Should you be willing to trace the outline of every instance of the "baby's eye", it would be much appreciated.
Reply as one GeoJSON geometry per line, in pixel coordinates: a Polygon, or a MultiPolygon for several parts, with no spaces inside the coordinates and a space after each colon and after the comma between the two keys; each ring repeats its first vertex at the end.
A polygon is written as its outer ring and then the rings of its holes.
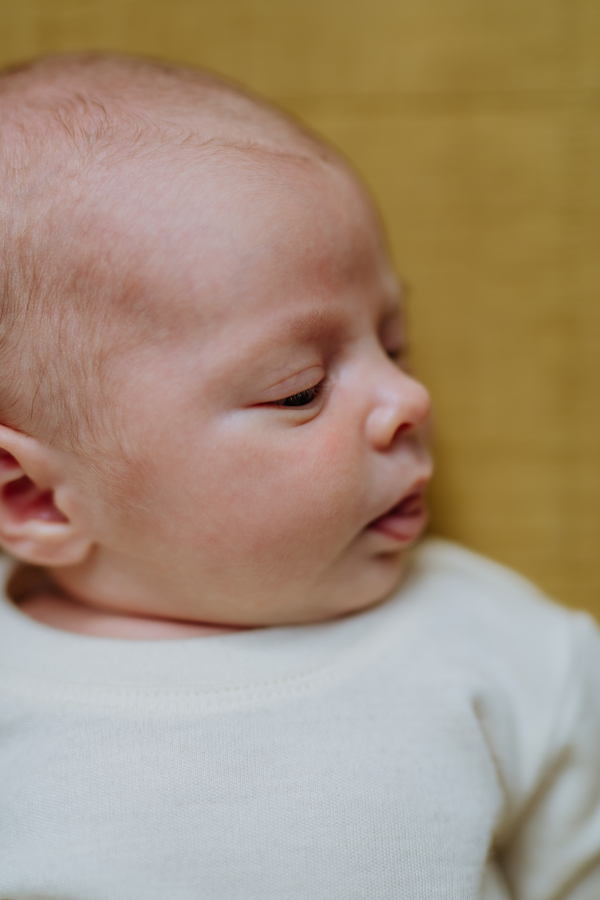
{"type": "Polygon", "coordinates": [[[312,387],[299,392],[281,400],[277,401],[276,405],[288,407],[303,407],[308,405],[315,400],[320,393],[322,388],[322,382],[320,382],[312,387]]]}

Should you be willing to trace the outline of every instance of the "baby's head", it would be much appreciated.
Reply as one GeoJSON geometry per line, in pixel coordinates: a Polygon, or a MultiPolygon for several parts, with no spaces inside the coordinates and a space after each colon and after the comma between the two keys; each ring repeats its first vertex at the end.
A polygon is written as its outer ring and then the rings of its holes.
{"type": "Polygon", "coordinates": [[[0,78],[1,275],[0,388],[0,543],[18,558],[50,569],[55,581],[70,595],[96,607],[165,618],[239,625],[289,624],[323,620],[366,607],[384,598],[399,580],[405,551],[426,524],[423,491],[431,471],[425,436],[429,406],[427,392],[402,367],[405,340],[397,286],[377,217],[365,191],[346,165],[314,137],[262,102],[207,75],[136,60],[81,58],[43,61],[0,78]]]}

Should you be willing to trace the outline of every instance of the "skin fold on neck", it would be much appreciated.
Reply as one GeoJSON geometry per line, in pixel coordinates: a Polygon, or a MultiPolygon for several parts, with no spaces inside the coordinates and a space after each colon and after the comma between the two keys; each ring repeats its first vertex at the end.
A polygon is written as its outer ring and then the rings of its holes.
{"type": "Polygon", "coordinates": [[[41,567],[22,564],[16,567],[9,580],[6,589],[7,596],[26,615],[44,625],[71,633],[97,637],[145,640],[180,639],[229,634],[248,629],[193,622],[179,621],[94,609],[68,596],[53,580],[50,574],[41,567]]]}

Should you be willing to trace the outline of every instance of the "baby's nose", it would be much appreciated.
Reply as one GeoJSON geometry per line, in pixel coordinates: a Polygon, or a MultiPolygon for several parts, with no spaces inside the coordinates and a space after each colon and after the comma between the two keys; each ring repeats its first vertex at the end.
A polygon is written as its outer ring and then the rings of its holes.
{"type": "Polygon", "coordinates": [[[376,401],[367,418],[366,425],[367,438],[376,450],[387,450],[400,436],[412,434],[425,423],[429,416],[431,407],[430,397],[426,388],[418,381],[400,370],[395,370],[393,381],[379,387],[376,392],[376,401]]]}

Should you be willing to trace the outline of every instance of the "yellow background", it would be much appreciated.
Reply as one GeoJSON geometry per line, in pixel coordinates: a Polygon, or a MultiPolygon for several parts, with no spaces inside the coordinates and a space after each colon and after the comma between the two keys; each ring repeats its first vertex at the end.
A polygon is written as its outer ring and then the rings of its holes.
{"type": "Polygon", "coordinates": [[[88,0],[0,0],[0,63],[12,63],[36,54],[85,49],[102,49],[156,55],[184,63],[207,66],[247,84],[296,113],[329,138],[355,163],[375,194],[386,221],[398,266],[412,287],[410,303],[417,370],[433,391],[437,412],[438,473],[432,494],[435,530],[516,567],[565,602],[600,611],[600,134],[600,3],[596,0],[88,0]]]}

